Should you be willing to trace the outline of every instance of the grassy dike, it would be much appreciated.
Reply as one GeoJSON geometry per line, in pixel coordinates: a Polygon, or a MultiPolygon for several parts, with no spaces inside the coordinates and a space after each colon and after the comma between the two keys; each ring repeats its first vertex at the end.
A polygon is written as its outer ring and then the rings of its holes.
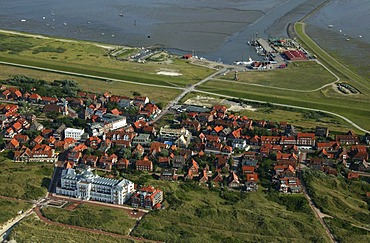
{"type": "Polygon", "coordinates": [[[370,93],[369,79],[361,76],[357,74],[339,62],[334,58],[327,53],[306,34],[305,29],[305,23],[301,22],[297,22],[294,26],[294,29],[300,40],[306,46],[314,53],[318,56],[319,60],[323,62],[326,65],[332,68],[337,73],[339,73],[348,78],[352,84],[359,88],[362,93],[369,95],[370,93]]]}
{"type": "Polygon", "coordinates": [[[207,68],[194,65],[186,60],[182,60],[177,57],[173,57],[169,60],[165,62],[149,62],[144,64],[135,62],[119,61],[109,57],[108,53],[108,49],[116,48],[116,46],[106,46],[102,44],[80,41],[59,39],[36,35],[18,33],[14,32],[10,33],[4,31],[0,31],[0,61],[8,62],[57,70],[106,77],[104,78],[120,79],[139,83],[156,84],[168,86],[185,86],[190,83],[194,83],[209,75],[215,71],[207,68]],[[163,70],[171,71],[183,74],[176,77],[172,76],[158,75],[157,72],[163,70]]]}

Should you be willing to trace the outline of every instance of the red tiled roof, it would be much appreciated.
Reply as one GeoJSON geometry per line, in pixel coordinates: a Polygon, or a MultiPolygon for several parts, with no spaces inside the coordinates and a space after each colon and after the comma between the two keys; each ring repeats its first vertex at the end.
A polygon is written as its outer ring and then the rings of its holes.
{"type": "Polygon", "coordinates": [[[112,110],[111,109],[111,113],[115,115],[118,115],[122,113],[116,108],[112,110]]]}
{"type": "Polygon", "coordinates": [[[313,141],[315,138],[315,134],[313,133],[298,133],[297,135],[297,139],[306,138],[311,138],[313,141]]]}
{"type": "Polygon", "coordinates": [[[258,174],[254,173],[252,174],[247,174],[246,177],[247,182],[253,181],[254,182],[258,182],[258,174]]]}
{"type": "Polygon", "coordinates": [[[22,128],[22,124],[18,122],[17,122],[13,124],[13,128],[17,131],[21,129],[22,128]]]}

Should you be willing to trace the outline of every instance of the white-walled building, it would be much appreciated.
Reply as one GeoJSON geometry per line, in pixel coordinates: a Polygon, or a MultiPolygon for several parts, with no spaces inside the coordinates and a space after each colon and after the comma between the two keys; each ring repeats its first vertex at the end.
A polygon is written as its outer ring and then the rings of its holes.
{"type": "Polygon", "coordinates": [[[64,137],[67,138],[73,138],[78,141],[80,140],[83,133],[84,133],[84,129],[68,128],[67,127],[64,131],[64,137]]]}
{"type": "Polygon", "coordinates": [[[104,127],[109,131],[115,130],[126,126],[127,124],[126,117],[124,116],[118,116],[111,114],[105,114],[102,119],[103,119],[104,123],[104,127]]]}
{"type": "Polygon", "coordinates": [[[90,168],[85,170],[78,174],[74,169],[68,168],[70,169],[63,170],[60,182],[60,185],[56,189],[56,193],[62,195],[78,198],[85,200],[91,200],[109,203],[122,205],[131,197],[134,192],[134,183],[130,181],[125,179],[119,180],[99,177],[99,176],[93,174],[90,168]]]}

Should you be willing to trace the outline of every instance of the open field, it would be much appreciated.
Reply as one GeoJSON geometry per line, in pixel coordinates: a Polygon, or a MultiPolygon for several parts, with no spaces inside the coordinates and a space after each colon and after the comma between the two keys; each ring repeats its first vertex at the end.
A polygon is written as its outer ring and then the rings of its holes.
{"type": "Polygon", "coordinates": [[[306,46],[318,56],[318,57],[324,64],[333,69],[334,72],[339,73],[348,78],[350,83],[360,90],[363,93],[369,95],[370,93],[369,79],[363,77],[352,71],[340,63],[321,48],[305,33],[305,23],[297,22],[294,27],[295,31],[299,38],[303,43],[306,46]]]}
{"type": "Polygon", "coordinates": [[[107,50],[97,43],[84,42],[69,40],[68,41],[51,38],[35,37],[17,35],[6,33],[0,33],[0,60],[8,62],[72,72],[125,80],[141,83],[157,84],[173,86],[185,86],[190,83],[194,83],[211,74],[214,70],[198,66],[192,64],[188,61],[175,58],[170,62],[163,63],[153,62],[143,63],[117,61],[108,57],[107,50]],[[156,74],[162,70],[172,71],[183,74],[178,77],[174,77],[156,74]]]}
{"type": "Polygon", "coordinates": [[[260,108],[254,111],[248,110],[243,110],[235,114],[245,115],[250,118],[256,120],[263,120],[279,122],[285,121],[289,123],[294,125],[296,128],[300,128],[305,131],[314,131],[317,126],[323,126],[328,127],[331,132],[347,132],[353,130],[357,133],[362,133],[354,128],[344,121],[338,118],[329,116],[320,116],[317,114],[319,116],[310,118],[310,113],[304,111],[300,112],[297,110],[291,111],[277,108],[273,108],[260,108]]]}
{"type": "Polygon", "coordinates": [[[86,232],[64,227],[52,225],[45,223],[38,219],[33,215],[31,215],[20,222],[12,231],[8,239],[12,240],[16,240],[16,242],[43,242],[41,243],[67,242],[121,242],[126,243],[135,241],[121,238],[116,238],[111,236],[86,232]]]}
{"type": "Polygon", "coordinates": [[[1,170],[0,175],[0,195],[28,200],[35,199],[46,196],[45,195],[50,182],[54,167],[54,164],[38,163],[15,163],[10,160],[6,158],[1,153],[0,158],[0,166],[1,170]]]}
{"type": "Polygon", "coordinates": [[[265,193],[261,192],[240,195],[240,192],[203,189],[194,184],[181,184],[177,189],[165,192],[166,199],[170,206],[165,209],[151,212],[140,221],[139,225],[134,231],[134,235],[141,237],[169,242],[293,242],[306,242],[311,241],[328,242],[324,231],[309,208],[307,202],[302,195],[296,195],[286,196],[289,203],[288,207],[269,200],[265,193]],[[300,209],[296,210],[293,202],[301,201],[300,209]]]}
{"type": "MultiPolygon", "coordinates": [[[[283,69],[278,69],[266,71],[247,71],[238,73],[239,82],[242,84],[255,84],[281,88],[294,89],[305,91],[306,90],[313,90],[333,82],[337,79],[323,67],[317,63],[312,61],[313,62],[307,62],[291,63],[287,68],[283,69]]],[[[226,80],[234,80],[234,72],[230,72],[225,76],[220,76],[226,80]]]]}
{"type": "Polygon", "coordinates": [[[103,231],[126,235],[129,233],[129,229],[133,228],[136,222],[136,220],[129,217],[129,216],[125,210],[122,210],[98,206],[89,205],[85,204],[81,204],[75,209],[70,211],[64,208],[45,207],[42,210],[43,215],[47,218],[53,221],[65,224],[79,226],[87,228],[103,230],[103,231]]]}
{"type": "Polygon", "coordinates": [[[1,72],[0,73],[0,80],[4,80],[9,78],[15,75],[21,75],[25,76],[39,79],[51,82],[55,80],[72,80],[76,81],[81,89],[85,91],[96,92],[98,93],[111,92],[116,95],[131,96],[133,92],[138,92],[144,96],[148,96],[152,100],[166,104],[171,100],[175,98],[180,92],[179,90],[162,88],[131,84],[132,83],[114,82],[106,82],[99,80],[80,77],[44,71],[30,69],[5,65],[0,65],[1,72]]]}
{"type": "Polygon", "coordinates": [[[324,110],[340,114],[348,118],[363,128],[369,130],[370,128],[370,111],[368,108],[370,105],[370,97],[364,94],[353,96],[344,96],[338,93],[334,93],[331,87],[327,87],[319,91],[304,93],[299,93],[292,91],[283,91],[275,89],[272,87],[262,87],[241,85],[237,83],[229,83],[212,80],[205,83],[198,88],[199,90],[236,97],[254,100],[297,106],[324,110]]]}
{"type": "MultiPolygon", "coordinates": [[[[339,118],[329,115],[317,113],[313,113],[309,111],[303,110],[298,109],[286,108],[275,106],[268,107],[255,104],[250,104],[251,107],[246,109],[242,109],[239,111],[229,111],[234,114],[243,116],[245,115],[251,119],[256,120],[263,120],[276,122],[280,122],[285,121],[292,124],[296,127],[306,131],[310,131],[314,130],[316,126],[324,126],[328,127],[331,132],[347,132],[351,129],[357,133],[362,133],[360,130],[354,129],[351,125],[339,118]]],[[[225,100],[216,96],[206,95],[208,96],[202,96],[206,102],[202,104],[202,100],[196,99],[200,101],[196,103],[201,106],[206,105],[210,103],[215,104],[223,104],[229,107],[231,106],[223,101],[225,100]],[[208,101],[204,98],[209,97],[208,101]]],[[[190,100],[194,100],[196,98],[200,96],[195,93],[189,93],[183,98],[181,102],[184,103],[190,100]]]]}
{"type": "Polygon", "coordinates": [[[363,181],[348,181],[344,178],[329,176],[321,172],[315,171],[310,171],[306,170],[303,174],[309,193],[317,206],[324,213],[334,218],[325,218],[325,221],[338,241],[343,242],[370,242],[370,209],[369,201],[366,203],[366,192],[370,192],[370,184],[363,181]],[[368,228],[368,230],[361,229],[360,227],[368,228]]]}
{"type": "Polygon", "coordinates": [[[22,210],[25,211],[31,207],[31,204],[20,200],[13,200],[2,198],[0,198],[0,209],[1,207],[0,214],[0,225],[17,216],[17,213],[22,210]]]}

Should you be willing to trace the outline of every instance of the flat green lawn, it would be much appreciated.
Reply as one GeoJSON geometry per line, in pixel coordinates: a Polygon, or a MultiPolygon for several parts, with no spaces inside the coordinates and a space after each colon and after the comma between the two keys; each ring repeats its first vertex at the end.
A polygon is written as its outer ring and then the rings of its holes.
{"type": "Polygon", "coordinates": [[[167,208],[163,210],[152,211],[142,219],[133,234],[139,237],[169,242],[306,242],[311,241],[328,242],[323,229],[309,208],[307,202],[302,195],[286,195],[289,206],[285,206],[268,199],[265,193],[261,192],[240,195],[240,192],[211,190],[200,188],[196,185],[183,184],[179,186],[176,182],[165,182],[170,185],[164,189],[167,208]],[[298,211],[293,204],[296,200],[301,202],[298,211]]]}
{"type": "Polygon", "coordinates": [[[334,218],[325,218],[325,221],[333,232],[335,237],[341,242],[370,242],[370,206],[366,201],[366,192],[370,192],[370,183],[363,181],[349,181],[343,178],[339,178],[327,175],[321,172],[305,170],[303,174],[310,194],[316,205],[320,208],[322,212],[333,217],[334,218]],[[355,226],[366,227],[368,231],[355,226]]]}
{"type": "MultiPolygon", "coordinates": [[[[329,83],[336,81],[336,78],[322,66],[312,61],[303,62],[291,63],[287,68],[283,69],[278,69],[266,71],[247,71],[238,73],[239,82],[242,84],[255,84],[262,85],[266,86],[300,90],[313,90],[321,87],[329,83]]],[[[234,72],[230,72],[225,76],[221,76],[223,80],[234,80],[234,72]]]]}
{"type": "Polygon", "coordinates": [[[56,242],[82,242],[86,243],[93,242],[118,242],[122,243],[135,242],[130,240],[121,238],[117,238],[105,235],[91,233],[77,230],[65,227],[51,225],[45,223],[38,219],[33,215],[32,215],[22,220],[22,221],[14,227],[8,238],[10,240],[15,240],[20,243],[25,242],[55,243],[56,242]]]}
{"type": "Polygon", "coordinates": [[[0,156],[0,195],[28,200],[40,198],[45,196],[53,173],[54,166],[53,164],[39,163],[15,163],[8,159],[3,157],[3,153],[0,156]]]}
{"type": "Polygon", "coordinates": [[[215,71],[210,69],[193,65],[188,61],[175,58],[172,61],[164,63],[150,62],[143,64],[142,63],[118,61],[114,59],[110,59],[107,54],[107,50],[103,48],[101,44],[71,40],[65,41],[52,38],[45,39],[0,33],[0,60],[3,61],[59,70],[112,78],[132,81],[140,83],[144,83],[157,84],[171,86],[185,86],[190,83],[194,83],[209,75],[215,71]],[[158,71],[168,71],[181,73],[182,75],[177,77],[158,75],[158,71]],[[41,49],[45,51],[39,52],[34,52],[41,49]],[[61,48],[65,51],[58,52],[61,48]]]}
{"type": "Polygon", "coordinates": [[[31,204],[23,201],[17,200],[12,200],[1,198],[0,199],[0,209],[1,207],[0,214],[0,225],[17,216],[17,213],[22,210],[25,211],[30,208],[31,204]]]}
{"type": "Polygon", "coordinates": [[[104,82],[100,80],[86,78],[70,75],[61,74],[50,72],[17,67],[5,65],[0,65],[1,72],[0,73],[0,79],[7,79],[16,75],[21,75],[25,76],[39,79],[51,82],[55,80],[72,80],[76,81],[81,89],[85,91],[95,92],[98,93],[111,92],[116,95],[120,95],[127,96],[131,97],[133,92],[139,92],[141,95],[146,96],[153,100],[157,102],[161,102],[166,105],[170,101],[174,99],[181,91],[176,89],[152,87],[148,86],[119,82],[104,82]]]}
{"type": "Polygon", "coordinates": [[[286,91],[278,90],[273,88],[242,85],[235,83],[230,83],[215,81],[211,80],[198,87],[199,90],[236,97],[261,101],[291,105],[316,109],[319,109],[340,114],[350,119],[357,124],[365,129],[370,130],[370,111],[368,108],[370,105],[370,97],[364,94],[353,96],[345,96],[333,91],[331,87],[323,88],[325,89],[319,91],[306,93],[299,93],[292,91],[286,91]]]}
{"type": "Polygon", "coordinates": [[[46,207],[42,209],[42,212],[45,217],[53,221],[65,224],[79,226],[94,229],[98,229],[109,232],[125,235],[129,234],[129,229],[134,227],[136,220],[129,217],[126,211],[123,210],[85,204],[81,204],[75,209],[70,211],[63,208],[46,207]]]}

